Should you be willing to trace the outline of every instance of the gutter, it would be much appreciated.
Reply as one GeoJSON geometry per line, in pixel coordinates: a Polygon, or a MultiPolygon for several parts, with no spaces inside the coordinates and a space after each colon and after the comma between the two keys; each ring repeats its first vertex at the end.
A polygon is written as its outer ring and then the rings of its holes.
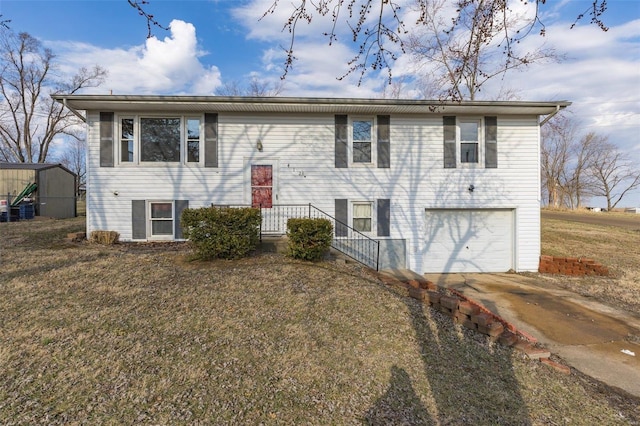
{"type": "Polygon", "coordinates": [[[542,122],[538,125],[541,127],[545,124],[552,118],[561,111],[561,107],[560,105],[556,105],[556,110],[550,114],[546,116],[542,122]]]}
{"type": "Polygon", "coordinates": [[[87,122],[85,117],[82,115],[75,109],[69,106],[67,102],[67,97],[63,98],[63,105],[68,109],[75,115],[79,118],[85,123],[87,122]]]}

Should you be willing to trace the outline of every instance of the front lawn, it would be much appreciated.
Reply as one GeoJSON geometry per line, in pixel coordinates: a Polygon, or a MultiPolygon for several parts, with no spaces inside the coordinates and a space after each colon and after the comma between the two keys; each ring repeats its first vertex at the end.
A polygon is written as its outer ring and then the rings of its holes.
{"type": "Polygon", "coordinates": [[[358,266],[336,262],[304,263],[267,253],[240,261],[188,262],[186,245],[104,245],[64,242],[65,233],[82,229],[84,218],[68,220],[40,220],[0,225],[0,424],[8,424],[444,424],[628,424],[639,420],[637,399],[627,398],[580,375],[565,376],[542,364],[523,359],[520,354],[452,324],[451,320],[386,286],[358,266]]]}

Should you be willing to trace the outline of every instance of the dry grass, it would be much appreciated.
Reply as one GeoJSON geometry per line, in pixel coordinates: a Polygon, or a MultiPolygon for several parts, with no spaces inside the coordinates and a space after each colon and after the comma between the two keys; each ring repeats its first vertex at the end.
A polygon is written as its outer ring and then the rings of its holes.
{"type": "Polygon", "coordinates": [[[119,233],[112,231],[92,231],[88,241],[95,243],[107,245],[111,245],[116,244],[119,240],[119,233]]]}
{"type": "MultiPolygon", "coordinates": [[[[637,229],[626,229],[619,227],[588,224],[549,219],[542,219],[542,254],[548,255],[592,258],[608,267],[611,274],[609,278],[597,277],[578,278],[543,276],[548,280],[560,286],[586,296],[593,297],[613,306],[618,306],[633,312],[640,312],[640,221],[637,229]]],[[[615,218],[616,213],[607,213],[608,216],[615,218]]]]}
{"type": "Polygon", "coordinates": [[[203,263],[187,262],[188,250],[182,244],[154,245],[67,243],[63,239],[67,232],[82,231],[82,219],[1,224],[0,333],[0,423],[5,424],[507,424],[638,424],[638,400],[625,397],[578,374],[566,376],[452,324],[450,320],[406,297],[400,290],[386,287],[363,268],[334,262],[304,263],[265,253],[244,260],[203,263]]]}

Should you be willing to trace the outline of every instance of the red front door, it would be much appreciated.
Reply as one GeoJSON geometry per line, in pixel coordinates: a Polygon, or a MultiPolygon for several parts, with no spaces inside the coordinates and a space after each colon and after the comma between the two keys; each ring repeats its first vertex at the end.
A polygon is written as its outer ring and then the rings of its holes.
{"type": "Polygon", "coordinates": [[[271,165],[251,165],[251,187],[252,207],[272,208],[273,183],[273,170],[271,165]]]}

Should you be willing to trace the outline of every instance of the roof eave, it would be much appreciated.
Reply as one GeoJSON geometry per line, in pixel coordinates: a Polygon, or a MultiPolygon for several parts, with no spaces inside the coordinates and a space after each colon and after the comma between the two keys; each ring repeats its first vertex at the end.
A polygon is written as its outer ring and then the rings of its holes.
{"type": "Polygon", "coordinates": [[[547,115],[571,105],[568,101],[547,102],[477,101],[466,101],[458,102],[430,100],[399,100],[348,98],[255,97],[182,96],[140,96],[118,95],[53,95],[55,100],[74,110],[104,110],[128,112],[133,111],[214,112],[249,112],[260,113],[277,112],[300,113],[319,113],[436,114],[508,114],[547,115]]]}

